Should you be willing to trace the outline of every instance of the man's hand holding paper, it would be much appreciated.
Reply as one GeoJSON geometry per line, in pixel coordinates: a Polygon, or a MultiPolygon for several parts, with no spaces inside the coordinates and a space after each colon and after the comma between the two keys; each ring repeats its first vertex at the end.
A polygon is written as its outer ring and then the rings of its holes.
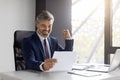
{"type": "Polygon", "coordinates": [[[49,58],[51,59],[46,59],[44,62],[43,67],[44,71],[47,71],[51,69],[52,68],[54,68],[52,67],[56,64],[54,63],[57,63],[57,59],[55,59],[49,58]]]}

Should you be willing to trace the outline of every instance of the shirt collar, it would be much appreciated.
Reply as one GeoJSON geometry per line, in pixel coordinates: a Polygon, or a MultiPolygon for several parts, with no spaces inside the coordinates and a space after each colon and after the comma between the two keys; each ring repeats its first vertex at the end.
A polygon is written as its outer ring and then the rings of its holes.
{"type": "Polygon", "coordinates": [[[45,39],[47,39],[47,36],[46,38],[42,36],[36,31],[37,34],[40,40],[43,41],[45,39]]]}

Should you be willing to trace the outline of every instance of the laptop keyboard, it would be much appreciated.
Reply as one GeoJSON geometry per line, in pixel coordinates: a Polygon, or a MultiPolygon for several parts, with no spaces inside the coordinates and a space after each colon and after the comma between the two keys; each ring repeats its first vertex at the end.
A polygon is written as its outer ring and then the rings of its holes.
{"type": "Polygon", "coordinates": [[[100,72],[109,72],[109,66],[99,65],[92,67],[87,69],[87,71],[91,71],[100,72]]]}

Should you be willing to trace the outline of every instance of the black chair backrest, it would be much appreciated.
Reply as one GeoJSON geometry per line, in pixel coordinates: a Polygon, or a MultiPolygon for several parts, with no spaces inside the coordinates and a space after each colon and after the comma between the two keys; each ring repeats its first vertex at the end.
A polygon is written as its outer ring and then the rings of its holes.
{"type": "Polygon", "coordinates": [[[15,30],[14,37],[14,44],[13,49],[14,47],[14,52],[15,66],[15,70],[18,70],[16,71],[20,70],[24,70],[25,68],[25,64],[24,60],[22,56],[21,46],[22,40],[23,38],[28,37],[34,33],[36,31],[29,31],[17,30],[16,32],[15,30]]]}

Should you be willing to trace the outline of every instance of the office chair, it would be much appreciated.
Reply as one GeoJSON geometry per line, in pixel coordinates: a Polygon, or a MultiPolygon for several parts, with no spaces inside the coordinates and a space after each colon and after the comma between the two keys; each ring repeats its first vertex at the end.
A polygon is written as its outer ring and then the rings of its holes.
{"type": "Polygon", "coordinates": [[[24,60],[22,56],[21,46],[22,40],[23,38],[28,37],[34,33],[36,31],[29,31],[17,30],[16,32],[15,30],[14,37],[14,46],[13,44],[14,51],[14,55],[15,65],[15,69],[16,71],[21,70],[25,70],[25,64],[24,60]]]}

